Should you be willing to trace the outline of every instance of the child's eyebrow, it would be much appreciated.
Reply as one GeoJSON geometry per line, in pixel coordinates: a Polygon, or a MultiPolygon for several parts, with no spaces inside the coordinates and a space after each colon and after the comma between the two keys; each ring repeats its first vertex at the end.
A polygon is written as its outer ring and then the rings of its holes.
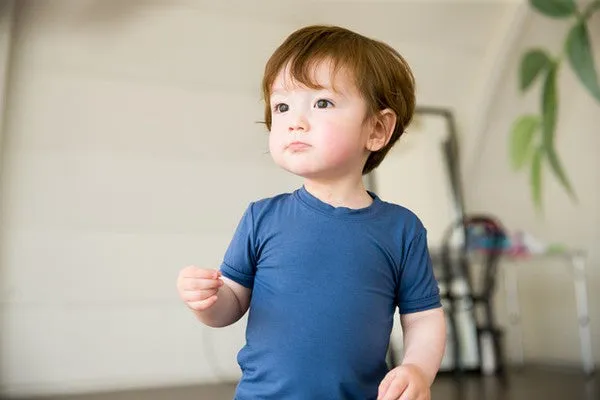
{"type": "MultiPolygon", "coordinates": [[[[319,91],[326,91],[339,94],[343,94],[340,91],[336,90],[332,87],[328,86],[321,86],[321,85],[317,88],[302,88],[300,89],[319,91]]],[[[283,88],[274,88],[276,89],[272,90],[271,95],[282,95],[289,94],[291,90],[287,90],[283,88]]]]}
{"type": "Polygon", "coordinates": [[[271,95],[281,95],[289,93],[290,92],[284,89],[274,89],[273,91],[272,89],[271,95]]]}

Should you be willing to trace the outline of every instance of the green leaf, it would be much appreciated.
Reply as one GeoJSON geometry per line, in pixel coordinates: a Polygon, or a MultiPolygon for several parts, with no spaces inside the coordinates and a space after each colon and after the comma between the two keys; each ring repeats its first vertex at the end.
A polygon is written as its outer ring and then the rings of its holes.
{"type": "Polygon", "coordinates": [[[561,163],[554,147],[545,147],[544,150],[547,159],[554,174],[573,200],[576,201],[577,197],[567,176],[561,163]]]}
{"type": "Polygon", "coordinates": [[[558,65],[554,63],[548,70],[544,81],[542,93],[542,141],[545,148],[553,147],[554,143],[554,138],[556,126],[558,101],[557,99],[556,76],[558,65]]]}
{"type": "Polygon", "coordinates": [[[552,171],[562,185],[567,191],[571,197],[575,200],[576,196],[557,154],[555,148],[555,133],[556,127],[558,102],[557,98],[556,79],[557,65],[553,65],[548,72],[544,84],[542,98],[542,146],[544,153],[548,160],[551,167],[552,171]]]}
{"type": "Polygon", "coordinates": [[[530,158],[532,149],[531,148],[533,141],[534,135],[540,125],[540,118],[536,115],[523,115],[515,121],[512,127],[510,139],[510,152],[512,167],[517,170],[521,169],[530,158]]]}
{"type": "Polygon", "coordinates": [[[538,49],[533,49],[525,53],[521,60],[520,73],[520,87],[521,91],[527,90],[535,80],[535,79],[542,71],[551,66],[552,62],[550,58],[544,50],[538,49]]]}
{"type": "Polygon", "coordinates": [[[571,29],[568,35],[566,43],[566,49],[569,62],[573,70],[580,81],[595,99],[600,101],[600,87],[594,63],[594,59],[591,48],[588,30],[585,21],[580,21],[571,29]]]}
{"type": "Polygon", "coordinates": [[[549,17],[556,18],[565,18],[571,16],[576,12],[577,8],[574,0],[529,0],[530,4],[536,9],[543,14],[549,17]]]}
{"type": "Polygon", "coordinates": [[[530,185],[534,204],[538,209],[541,208],[542,202],[541,196],[542,186],[542,168],[543,152],[543,148],[540,147],[535,150],[532,160],[530,175],[530,185]]]}

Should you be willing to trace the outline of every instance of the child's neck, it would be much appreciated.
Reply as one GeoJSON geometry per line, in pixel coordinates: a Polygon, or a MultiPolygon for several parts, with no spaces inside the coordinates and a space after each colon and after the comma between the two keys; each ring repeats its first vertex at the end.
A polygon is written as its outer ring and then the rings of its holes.
{"type": "Polygon", "coordinates": [[[345,207],[353,209],[358,209],[368,207],[373,201],[372,197],[368,194],[365,188],[361,176],[357,179],[350,179],[332,182],[330,181],[322,181],[310,179],[305,179],[304,184],[305,189],[316,198],[334,207],[345,207]]]}

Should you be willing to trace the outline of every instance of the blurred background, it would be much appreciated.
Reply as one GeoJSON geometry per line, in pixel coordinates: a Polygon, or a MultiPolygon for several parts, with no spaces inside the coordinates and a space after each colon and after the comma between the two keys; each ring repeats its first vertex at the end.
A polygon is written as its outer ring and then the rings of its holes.
{"type": "MultiPolygon", "coordinates": [[[[304,25],[320,23],[341,25],[386,42],[403,54],[415,72],[420,111],[404,140],[367,182],[386,200],[403,202],[421,215],[432,236],[432,251],[446,280],[450,261],[443,261],[444,233],[456,218],[483,214],[501,223],[506,255],[490,261],[490,252],[478,251],[484,270],[493,264],[494,287],[486,292],[496,315],[492,327],[461,316],[448,343],[461,342],[461,350],[453,353],[450,345],[433,399],[539,399],[563,398],[600,399],[595,367],[600,360],[600,139],[600,97],[595,97],[590,59],[600,69],[600,11],[587,16],[588,48],[584,38],[567,48],[564,42],[582,14],[536,8],[527,0],[259,1],[176,0],[172,1],[60,0],[1,0],[0,9],[0,398],[58,398],[230,399],[240,374],[235,355],[244,343],[245,321],[217,330],[200,325],[178,299],[174,282],[181,267],[191,264],[216,268],[248,202],[297,188],[302,181],[278,169],[268,155],[260,86],[265,61],[290,32],[304,25]],[[530,142],[548,143],[525,122],[516,127],[520,115],[556,116],[554,146],[577,201],[554,172],[550,156],[537,163],[530,142]],[[533,47],[564,60],[556,75],[555,98],[543,97],[543,57],[534,58],[523,68],[524,55],[533,47]],[[568,62],[573,52],[582,61],[586,85],[568,62]],[[481,337],[484,330],[503,344],[497,352],[481,337]],[[528,75],[533,82],[527,91],[521,90],[528,75]],[[452,138],[451,151],[438,151],[452,138]]],[[[450,315],[473,308],[477,295],[461,306],[454,295],[446,302],[450,315]]],[[[476,293],[471,284],[456,285],[460,270],[445,281],[461,295],[476,293]]],[[[396,330],[392,355],[401,358],[401,338],[396,330]]],[[[596,11],[593,1],[577,1],[578,10],[596,11]]]]}

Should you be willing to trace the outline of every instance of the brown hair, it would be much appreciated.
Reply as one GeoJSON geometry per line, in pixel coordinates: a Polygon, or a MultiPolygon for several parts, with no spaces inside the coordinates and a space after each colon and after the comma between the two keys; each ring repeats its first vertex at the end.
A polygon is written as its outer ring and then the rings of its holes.
{"type": "Polygon", "coordinates": [[[292,33],[276,50],[266,64],[262,85],[263,95],[265,102],[265,121],[267,128],[271,129],[272,116],[269,101],[273,84],[277,76],[283,68],[288,68],[293,80],[310,88],[319,88],[312,76],[315,64],[325,61],[332,61],[332,73],[336,73],[340,68],[344,68],[353,75],[357,88],[367,103],[367,117],[376,116],[378,112],[387,108],[393,110],[397,116],[396,124],[388,144],[381,149],[370,154],[363,168],[363,174],[369,173],[381,163],[385,156],[402,134],[412,119],[415,106],[415,81],[411,69],[403,57],[389,45],[366,37],[344,28],[333,26],[316,25],[302,28],[292,33]]]}

